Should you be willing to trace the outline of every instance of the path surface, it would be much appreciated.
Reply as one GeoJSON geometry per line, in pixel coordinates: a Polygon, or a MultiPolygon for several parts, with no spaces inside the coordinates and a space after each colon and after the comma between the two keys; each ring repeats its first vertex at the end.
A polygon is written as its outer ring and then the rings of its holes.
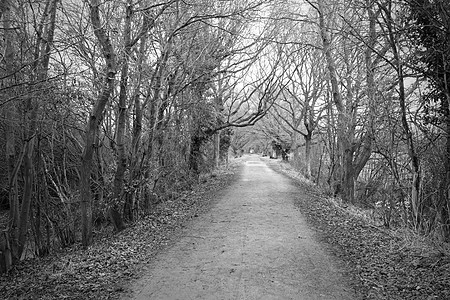
{"type": "Polygon", "coordinates": [[[134,284],[132,299],[259,299],[354,299],[352,290],[346,286],[345,281],[333,261],[314,238],[314,233],[308,228],[302,215],[294,206],[293,198],[305,196],[288,179],[273,171],[257,156],[249,156],[245,161],[245,165],[238,181],[219,195],[220,199],[210,211],[191,222],[183,234],[170,248],[158,255],[144,276],[134,284]]]}

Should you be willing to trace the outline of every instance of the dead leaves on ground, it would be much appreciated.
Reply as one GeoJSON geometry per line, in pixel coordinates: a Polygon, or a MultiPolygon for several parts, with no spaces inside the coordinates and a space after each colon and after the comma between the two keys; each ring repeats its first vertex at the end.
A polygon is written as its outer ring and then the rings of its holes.
{"type": "Polygon", "coordinates": [[[341,259],[345,264],[344,268],[353,279],[353,283],[361,299],[418,299],[422,300],[441,299],[450,299],[450,253],[443,253],[432,247],[425,249],[418,247],[411,247],[402,236],[395,232],[371,224],[365,219],[357,216],[344,206],[321,195],[317,188],[313,186],[302,178],[287,164],[274,162],[270,165],[278,170],[295,179],[300,188],[306,191],[305,196],[298,199],[296,204],[308,220],[318,232],[318,236],[324,240],[331,247],[330,251],[341,259]]]}
{"type": "Polygon", "coordinates": [[[185,192],[178,199],[167,201],[158,205],[151,214],[118,234],[114,235],[106,232],[100,233],[95,242],[88,250],[82,250],[78,245],[47,258],[28,260],[16,265],[10,273],[0,277],[0,299],[117,299],[122,292],[126,292],[131,280],[139,275],[147,263],[151,262],[156,253],[169,243],[175,234],[185,223],[210,207],[214,200],[213,196],[215,192],[228,185],[234,176],[235,165],[229,169],[215,172],[212,176],[205,177],[201,185],[197,186],[192,192],[185,192]]]}

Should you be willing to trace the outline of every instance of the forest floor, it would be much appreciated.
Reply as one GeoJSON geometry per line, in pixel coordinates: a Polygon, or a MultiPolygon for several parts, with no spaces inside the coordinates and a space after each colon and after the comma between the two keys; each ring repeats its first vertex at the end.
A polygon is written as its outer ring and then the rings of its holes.
{"type": "MultiPolygon", "coordinates": [[[[153,263],[156,256],[164,252],[172,246],[191,223],[208,213],[218,200],[217,196],[237,180],[243,160],[239,158],[226,169],[222,169],[204,177],[199,185],[191,192],[186,192],[177,200],[164,202],[158,205],[150,216],[134,224],[119,234],[106,233],[107,231],[98,232],[94,244],[87,250],[83,250],[77,245],[46,258],[26,260],[15,266],[8,274],[0,276],[0,299],[116,299],[125,295],[129,295],[131,283],[136,282],[148,271],[145,265],[153,263]]],[[[333,253],[337,261],[343,262],[339,266],[350,279],[349,283],[357,293],[356,299],[450,299],[450,255],[446,246],[442,244],[432,244],[429,239],[422,238],[403,230],[388,230],[378,226],[357,209],[345,205],[327,197],[296,173],[288,163],[262,158],[271,168],[292,178],[292,183],[305,193],[308,197],[295,197],[295,204],[327,251],[333,253]]]]}

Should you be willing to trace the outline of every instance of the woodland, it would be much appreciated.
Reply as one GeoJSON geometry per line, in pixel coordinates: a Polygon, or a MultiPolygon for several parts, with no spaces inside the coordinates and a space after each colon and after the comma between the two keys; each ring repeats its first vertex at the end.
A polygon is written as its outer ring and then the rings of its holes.
{"type": "Polygon", "coordinates": [[[5,0],[0,3],[0,203],[0,270],[5,272],[27,258],[45,258],[76,245],[88,250],[98,229],[104,228],[117,233],[152,215],[161,203],[182,203],[183,195],[229,159],[250,151],[273,157],[280,155],[316,187],[346,204],[370,211],[383,228],[402,228],[443,243],[450,241],[450,76],[450,2],[445,0],[128,0],[5,0]]]}

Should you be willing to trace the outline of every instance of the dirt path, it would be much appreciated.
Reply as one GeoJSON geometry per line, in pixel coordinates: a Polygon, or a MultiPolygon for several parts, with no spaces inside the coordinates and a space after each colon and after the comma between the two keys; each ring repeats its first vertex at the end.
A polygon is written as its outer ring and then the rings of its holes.
{"type": "Polygon", "coordinates": [[[245,159],[245,165],[239,180],[221,194],[216,205],[206,214],[200,216],[191,222],[175,244],[156,257],[155,261],[149,266],[146,274],[133,285],[133,295],[126,299],[301,299],[355,299],[354,293],[346,285],[345,281],[333,261],[314,238],[314,234],[307,226],[301,214],[294,206],[293,201],[294,197],[302,197],[302,192],[295,188],[288,179],[273,171],[257,156],[251,156],[245,159]]]}

